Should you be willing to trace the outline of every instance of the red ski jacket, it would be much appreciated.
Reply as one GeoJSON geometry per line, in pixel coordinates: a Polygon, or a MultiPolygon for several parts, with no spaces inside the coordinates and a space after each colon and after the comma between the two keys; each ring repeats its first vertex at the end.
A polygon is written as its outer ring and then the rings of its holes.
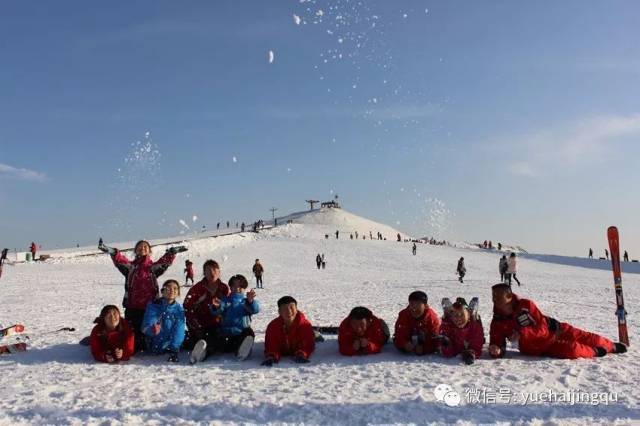
{"type": "Polygon", "coordinates": [[[345,318],[339,326],[338,335],[338,340],[340,353],[347,356],[373,354],[379,353],[386,342],[388,337],[383,330],[382,321],[378,318],[374,316],[370,321],[364,336],[368,341],[367,346],[356,351],[353,347],[354,340],[358,337],[354,333],[351,327],[349,317],[345,318]]]}
{"type": "Polygon", "coordinates": [[[412,336],[417,336],[418,341],[422,342],[425,354],[432,353],[437,349],[437,343],[434,337],[438,334],[440,326],[440,320],[434,310],[430,306],[420,318],[414,318],[408,308],[403,309],[400,313],[395,324],[394,345],[399,349],[403,351],[406,344],[412,342],[412,336]]]}
{"type": "Polygon", "coordinates": [[[184,269],[185,274],[186,272],[186,277],[189,278],[193,279],[194,275],[193,266],[194,265],[190,264],[184,269]]]}
{"type": "Polygon", "coordinates": [[[159,296],[159,290],[157,278],[163,274],[174,261],[175,255],[168,253],[164,254],[161,258],[154,262],[150,256],[137,257],[131,262],[122,252],[118,252],[111,256],[113,262],[117,269],[126,277],[125,284],[125,295],[123,301],[123,307],[141,310],[145,310],[147,305],[159,296]]]}
{"type": "Polygon", "coordinates": [[[538,308],[533,302],[527,299],[520,299],[514,293],[513,298],[514,311],[512,315],[505,316],[495,311],[490,327],[490,344],[496,345],[502,349],[501,356],[505,353],[507,339],[515,332],[520,333],[519,346],[520,352],[524,354],[539,356],[545,353],[550,346],[554,343],[555,338],[554,333],[549,330],[548,319],[538,308]],[[519,325],[516,318],[520,315],[528,313],[532,319],[531,324],[525,327],[519,325]]]}
{"type": "Polygon", "coordinates": [[[118,327],[115,331],[106,331],[103,325],[97,324],[93,329],[90,336],[90,346],[93,357],[98,361],[103,362],[107,362],[106,356],[108,352],[113,358],[113,351],[116,349],[123,349],[123,354],[120,361],[125,361],[130,359],[134,352],[134,334],[126,321],[122,318],[118,327]]]}
{"type": "Polygon", "coordinates": [[[484,342],[484,332],[481,323],[472,318],[464,328],[459,328],[449,320],[445,319],[442,323],[440,333],[448,339],[446,343],[443,341],[441,345],[441,352],[444,357],[454,357],[461,353],[466,349],[470,349],[475,353],[475,357],[478,358],[482,355],[482,349],[484,342]]]}
{"type": "Polygon", "coordinates": [[[191,334],[198,335],[208,329],[219,327],[222,318],[220,315],[214,316],[211,311],[211,304],[213,297],[221,299],[230,295],[230,289],[228,285],[218,280],[217,285],[217,289],[214,293],[206,287],[206,278],[203,279],[190,288],[184,300],[183,306],[185,311],[187,326],[191,334]]]}
{"type": "Polygon", "coordinates": [[[264,353],[266,358],[273,358],[276,362],[280,360],[281,356],[286,356],[290,355],[297,356],[301,356],[308,359],[315,349],[315,336],[311,324],[299,310],[289,330],[285,330],[284,321],[279,317],[271,321],[267,327],[266,332],[264,353]]]}

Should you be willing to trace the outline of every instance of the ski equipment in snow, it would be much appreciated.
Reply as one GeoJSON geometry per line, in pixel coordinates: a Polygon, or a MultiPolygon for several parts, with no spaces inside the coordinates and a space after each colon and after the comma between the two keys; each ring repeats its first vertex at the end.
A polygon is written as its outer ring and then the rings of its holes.
{"type": "Polygon", "coordinates": [[[621,272],[619,252],[619,235],[617,227],[613,226],[608,228],[607,233],[611,257],[617,306],[616,314],[618,321],[619,340],[626,345],[629,346],[629,341],[626,318],[626,311],[624,305],[622,286],[621,272]]]}

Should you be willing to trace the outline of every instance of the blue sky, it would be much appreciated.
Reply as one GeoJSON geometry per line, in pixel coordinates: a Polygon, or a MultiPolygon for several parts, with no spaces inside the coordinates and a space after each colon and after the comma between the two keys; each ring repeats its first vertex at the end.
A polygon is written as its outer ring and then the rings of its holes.
{"type": "Polygon", "coordinates": [[[583,255],[591,245],[599,255],[605,246],[605,229],[610,223],[620,226],[622,243],[634,257],[640,257],[640,225],[637,221],[640,143],[640,56],[637,1],[509,2],[436,1],[258,0],[178,3],[171,1],[107,2],[4,2],[0,19],[0,246],[25,248],[34,239],[47,248],[91,243],[102,235],[107,241],[176,235],[182,228],[179,219],[197,227],[223,221],[266,219],[274,205],[281,214],[305,209],[308,197],[325,200],[337,193],[346,209],[419,236],[437,234],[448,239],[500,241],[522,245],[531,251],[583,255]],[[153,148],[140,159],[124,163],[146,144],[153,148]]]}

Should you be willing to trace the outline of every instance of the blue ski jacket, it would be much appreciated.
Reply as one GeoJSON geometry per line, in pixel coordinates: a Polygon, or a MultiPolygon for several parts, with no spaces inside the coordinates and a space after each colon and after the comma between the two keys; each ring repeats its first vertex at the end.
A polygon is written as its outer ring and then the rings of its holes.
{"type": "Polygon", "coordinates": [[[166,352],[177,352],[184,341],[185,335],[185,316],[183,308],[178,302],[168,303],[163,297],[153,302],[148,304],[145,312],[141,328],[147,339],[147,348],[157,355],[166,352]],[[161,328],[159,334],[154,336],[151,327],[155,324],[160,324],[161,328]]]}
{"type": "Polygon", "coordinates": [[[250,327],[251,321],[251,315],[257,314],[260,308],[258,301],[254,299],[252,303],[248,303],[245,294],[241,293],[233,293],[229,296],[225,297],[221,300],[220,308],[211,307],[212,314],[222,316],[221,329],[221,334],[234,336],[241,334],[243,329],[250,327]]]}

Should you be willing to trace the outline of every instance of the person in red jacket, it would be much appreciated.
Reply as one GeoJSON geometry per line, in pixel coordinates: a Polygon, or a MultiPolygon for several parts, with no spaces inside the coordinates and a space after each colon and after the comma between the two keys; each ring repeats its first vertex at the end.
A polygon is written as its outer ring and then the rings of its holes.
{"type": "Polygon", "coordinates": [[[193,264],[188,258],[185,262],[185,267],[184,272],[186,273],[186,277],[185,286],[189,286],[188,285],[190,279],[193,286],[194,282],[194,277],[193,264]]]}
{"type": "Polygon", "coordinates": [[[269,367],[278,362],[282,356],[294,356],[294,361],[298,363],[308,363],[311,355],[315,349],[315,335],[311,324],[302,312],[297,309],[297,302],[292,296],[284,296],[277,301],[279,316],[270,322],[266,329],[265,346],[265,361],[261,364],[269,367]]]}
{"type": "Polygon", "coordinates": [[[378,318],[366,307],[355,307],[351,311],[348,317],[343,320],[339,327],[338,336],[339,350],[341,354],[346,356],[375,354],[380,352],[383,345],[389,340],[389,330],[387,324],[382,320],[378,318]]]}
{"type": "Polygon", "coordinates": [[[494,314],[490,328],[490,341],[489,352],[492,357],[497,358],[505,355],[507,340],[518,344],[520,353],[535,356],[546,356],[564,359],[589,358],[597,356],[603,356],[609,353],[621,353],[626,352],[626,346],[621,343],[615,343],[610,340],[596,334],[587,332],[574,327],[567,323],[560,323],[555,319],[544,315],[532,301],[520,298],[512,292],[509,284],[497,284],[492,287],[492,294],[494,306],[494,314]]]}
{"type": "Polygon", "coordinates": [[[122,320],[119,309],[113,305],[106,305],[101,311],[100,315],[95,321],[96,324],[91,333],[90,338],[90,346],[92,355],[97,361],[109,363],[115,363],[121,361],[128,361],[134,352],[134,334],[127,322],[122,320]]]}
{"type": "Polygon", "coordinates": [[[212,348],[218,337],[219,326],[222,318],[220,315],[215,315],[212,311],[212,306],[219,306],[222,299],[230,295],[231,291],[228,285],[220,280],[220,268],[218,263],[214,260],[209,259],[203,265],[203,270],[204,278],[189,289],[184,301],[183,305],[185,312],[188,331],[188,336],[183,345],[188,348],[193,348],[199,340],[203,340],[207,343],[206,347],[212,348]]]}
{"type": "Polygon", "coordinates": [[[37,246],[35,242],[32,242],[30,246],[30,251],[32,255],[32,260],[35,261],[36,259],[37,246]]]}
{"type": "Polygon", "coordinates": [[[441,354],[445,357],[454,357],[461,354],[464,363],[468,365],[473,364],[475,360],[481,356],[484,342],[484,332],[481,322],[472,317],[467,305],[457,300],[445,316],[440,329],[441,341],[441,354]]]}
{"type": "Polygon", "coordinates": [[[440,323],[438,316],[433,309],[429,307],[427,294],[422,291],[415,291],[410,294],[408,299],[409,305],[399,313],[395,326],[394,343],[397,349],[403,352],[419,355],[430,354],[436,352],[437,346],[436,335],[439,333],[440,323]]]}
{"type": "Polygon", "coordinates": [[[159,288],[157,280],[169,267],[173,262],[177,253],[186,251],[186,247],[170,247],[161,258],[154,262],[151,258],[151,246],[147,241],[143,240],[137,242],[134,248],[135,258],[132,262],[117,249],[103,245],[99,245],[99,249],[110,254],[115,267],[125,276],[125,292],[123,300],[123,305],[125,309],[125,317],[136,335],[136,351],[143,349],[144,336],[141,331],[141,326],[147,304],[153,302],[159,295],[159,288]]]}

